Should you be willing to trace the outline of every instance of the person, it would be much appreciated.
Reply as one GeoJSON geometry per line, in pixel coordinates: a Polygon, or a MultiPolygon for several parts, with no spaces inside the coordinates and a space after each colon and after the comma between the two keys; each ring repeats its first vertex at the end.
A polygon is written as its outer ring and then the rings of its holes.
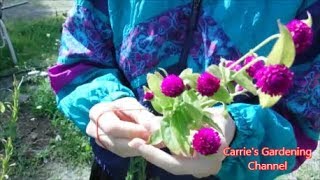
{"type": "MultiPolygon", "coordinates": [[[[148,179],[191,179],[195,178],[230,179],[272,179],[278,176],[296,170],[307,158],[299,155],[281,156],[264,156],[260,154],[256,156],[225,156],[221,151],[213,158],[183,158],[172,155],[161,147],[155,147],[145,143],[151,133],[159,127],[160,116],[154,113],[149,104],[143,100],[143,87],[146,83],[146,74],[162,67],[170,73],[179,74],[182,69],[189,67],[195,72],[202,72],[211,64],[218,64],[221,57],[235,60],[267,37],[278,32],[277,19],[281,19],[284,24],[293,19],[306,19],[306,10],[313,16],[313,43],[309,49],[297,55],[292,69],[295,73],[294,84],[289,93],[274,107],[263,109],[252,99],[242,99],[227,106],[231,121],[221,116],[221,112],[213,106],[212,117],[229,123],[219,124],[226,134],[223,138],[225,145],[233,149],[253,148],[260,149],[267,147],[271,149],[316,149],[320,130],[319,112],[320,92],[320,0],[298,0],[294,1],[262,0],[243,1],[231,0],[169,0],[114,1],[108,0],[77,0],[63,26],[61,45],[57,64],[48,70],[52,88],[56,94],[58,108],[84,132],[91,137],[90,143],[95,157],[90,179],[125,179],[130,157],[143,156],[148,162],[146,173],[148,179]],[[287,170],[271,170],[265,171],[249,170],[248,163],[255,162],[267,164],[288,162],[287,170]],[[198,11],[196,22],[192,16],[198,11]],[[180,57],[184,54],[187,58],[181,61],[180,57]],[[190,24],[194,22],[194,29],[190,24]]],[[[257,52],[261,55],[266,55],[270,47],[257,52]]]]}

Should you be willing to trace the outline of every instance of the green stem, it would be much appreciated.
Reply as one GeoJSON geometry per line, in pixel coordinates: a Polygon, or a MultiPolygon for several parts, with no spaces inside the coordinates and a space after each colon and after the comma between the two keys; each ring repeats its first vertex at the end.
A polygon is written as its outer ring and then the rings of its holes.
{"type": "Polygon", "coordinates": [[[244,90],[237,92],[236,92],[230,95],[233,97],[234,97],[238,95],[239,95],[243,94],[249,91],[245,89],[244,90]]]}
{"type": "Polygon", "coordinates": [[[130,162],[126,178],[124,179],[127,180],[137,180],[135,179],[142,180],[146,180],[146,171],[145,173],[147,163],[146,162],[142,157],[132,157],[131,159],[130,157],[130,162]]]}
{"type": "Polygon", "coordinates": [[[280,37],[280,34],[274,34],[263,41],[255,47],[252,49],[247,53],[231,65],[230,64],[229,69],[231,69],[243,61],[245,58],[254,53],[268,43],[273,40],[280,37]]]}
{"type": "Polygon", "coordinates": [[[201,107],[204,107],[209,105],[212,104],[216,103],[217,101],[211,99],[207,101],[206,101],[202,103],[201,102],[201,107]]]}

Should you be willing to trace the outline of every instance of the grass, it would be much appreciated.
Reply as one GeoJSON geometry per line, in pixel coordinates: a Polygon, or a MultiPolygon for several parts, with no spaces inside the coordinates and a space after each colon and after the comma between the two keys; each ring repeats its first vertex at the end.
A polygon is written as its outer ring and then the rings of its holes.
{"type": "MultiPolygon", "coordinates": [[[[6,103],[8,108],[10,112],[9,119],[6,124],[2,125],[2,130],[0,138],[2,142],[3,146],[0,150],[0,160],[1,164],[0,175],[0,180],[8,179],[8,174],[12,171],[11,164],[10,164],[12,160],[11,161],[14,151],[13,142],[16,138],[17,132],[17,126],[19,107],[19,99],[21,83],[22,83],[23,79],[22,79],[19,84],[15,77],[14,76],[13,86],[12,99],[12,103],[8,102],[6,103]]],[[[2,104],[2,111],[0,112],[4,113],[5,112],[5,108],[2,104]]]]}
{"type": "Polygon", "coordinates": [[[77,164],[87,163],[91,161],[91,148],[88,142],[88,138],[81,133],[70,120],[68,120],[57,110],[55,101],[55,97],[50,87],[48,80],[44,79],[45,80],[41,80],[37,90],[33,95],[31,100],[33,107],[33,114],[37,117],[45,117],[51,119],[51,124],[56,130],[57,137],[51,140],[50,145],[50,149],[49,153],[55,157],[59,157],[63,160],[77,164]]]}
{"type": "MultiPolygon", "coordinates": [[[[43,77],[27,77],[21,88],[21,93],[30,95],[30,99],[21,106],[20,112],[15,113],[14,117],[20,117],[21,121],[17,123],[27,123],[29,116],[38,119],[42,123],[49,123],[46,127],[50,130],[51,134],[49,141],[41,145],[30,154],[27,150],[33,147],[32,142],[25,143],[20,136],[16,140],[12,140],[13,146],[13,153],[10,162],[14,162],[18,165],[14,167],[9,167],[15,178],[27,177],[32,178],[37,176],[37,172],[49,162],[57,161],[66,162],[71,165],[87,165],[92,159],[91,148],[88,141],[88,137],[83,135],[74,125],[71,121],[66,119],[56,108],[55,96],[50,87],[48,79],[43,77]],[[27,112],[28,117],[25,116],[27,112]]],[[[17,67],[13,65],[10,54],[7,48],[0,49],[0,76],[6,75],[28,69],[45,69],[54,64],[57,58],[59,44],[59,40],[61,35],[61,26],[64,20],[62,17],[52,17],[44,19],[29,21],[18,21],[7,23],[7,28],[18,58],[18,62],[17,67]]],[[[23,128],[28,128],[27,124],[18,125],[14,124],[14,127],[23,128]]],[[[0,155],[3,151],[3,146],[0,146],[0,155]]],[[[6,118],[4,123],[9,123],[6,118]]],[[[23,129],[18,130],[23,132],[23,129]]],[[[37,136],[42,136],[42,133],[37,136]]]]}
{"type": "Polygon", "coordinates": [[[53,135],[47,144],[43,145],[43,147],[30,157],[26,151],[29,147],[20,147],[19,151],[15,155],[18,166],[16,168],[16,176],[34,178],[34,171],[43,168],[46,164],[54,161],[57,162],[66,162],[72,166],[87,165],[91,162],[92,158],[91,147],[88,142],[88,138],[81,133],[70,120],[67,119],[57,110],[56,105],[55,97],[50,87],[48,79],[39,77],[31,80],[30,84],[37,85],[37,90],[30,89],[26,86],[23,90],[24,93],[32,93],[30,101],[27,105],[34,118],[38,119],[41,121],[45,121],[49,120],[53,135]]]}
{"type": "MultiPolygon", "coordinates": [[[[6,23],[7,29],[10,37],[15,49],[18,59],[18,69],[21,69],[37,67],[45,67],[53,64],[57,56],[59,41],[61,33],[61,29],[63,18],[61,17],[53,17],[39,20],[27,21],[18,21],[10,22],[6,23]]],[[[14,67],[8,48],[3,48],[5,49],[0,49],[0,72],[7,69],[14,67]]]]}

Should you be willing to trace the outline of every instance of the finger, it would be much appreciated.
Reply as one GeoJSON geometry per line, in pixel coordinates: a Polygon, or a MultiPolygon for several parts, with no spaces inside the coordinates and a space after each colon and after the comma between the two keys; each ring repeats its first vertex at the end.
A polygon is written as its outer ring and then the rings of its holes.
{"type": "Polygon", "coordinates": [[[220,168],[221,161],[220,161],[214,157],[207,157],[199,159],[179,157],[174,156],[167,153],[155,147],[146,144],[143,140],[135,138],[129,144],[129,146],[138,149],[141,154],[146,160],[155,165],[171,173],[176,175],[195,174],[216,174],[220,168]]]}
{"type": "Polygon", "coordinates": [[[176,172],[176,167],[180,166],[179,161],[178,162],[175,158],[163,151],[150,145],[146,145],[144,140],[139,139],[136,138],[131,141],[130,141],[128,145],[133,148],[138,150],[140,152],[141,156],[151,163],[167,171],[173,173],[171,174],[179,175],[179,172],[176,172]]]}
{"type": "Polygon", "coordinates": [[[122,111],[127,111],[125,110],[119,110],[115,109],[114,112],[118,117],[120,120],[131,122],[135,123],[136,122],[135,119],[134,119],[130,116],[129,116],[122,111]]]}
{"type": "Polygon", "coordinates": [[[205,174],[194,174],[193,176],[200,179],[200,178],[204,178],[209,176],[212,175],[207,173],[205,174]]]}
{"type": "Polygon", "coordinates": [[[93,122],[95,121],[90,121],[87,126],[86,131],[86,132],[88,135],[96,140],[97,144],[106,149],[107,149],[110,144],[112,144],[112,143],[109,137],[93,122]],[[102,136],[104,141],[101,140],[101,138],[102,136]]]}
{"type": "Polygon", "coordinates": [[[101,136],[100,139],[100,145],[105,148],[106,144],[108,144],[107,149],[115,154],[116,154],[121,157],[126,158],[124,157],[129,157],[140,156],[140,155],[139,151],[128,146],[129,140],[127,139],[120,138],[116,138],[109,136],[101,136]]]}
{"type": "Polygon", "coordinates": [[[128,157],[139,156],[139,151],[128,146],[129,141],[128,139],[114,138],[105,134],[104,133],[99,127],[98,129],[98,133],[94,132],[96,131],[95,125],[92,120],[91,122],[90,120],[87,130],[89,134],[93,134],[93,138],[95,138],[96,143],[101,147],[110,151],[122,157],[128,157]]]}
{"type": "Polygon", "coordinates": [[[102,130],[107,134],[114,137],[121,138],[127,138],[131,139],[137,137],[144,139],[148,139],[148,138],[150,134],[146,128],[145,128],[141,125],[130,122],[116,120],[111,116],[115,116],[116,115],[111,112],[107,112],[102,115],[99,119],[99,123],[97,123],[102,130]],[[110,118],[110,120],[106,119],[110,118]]]}
{"type": "Polygon", "coordinates": [[[141,124],[149,130],[150,128],[150,120],[154,119],[155,116],[150,112],[149,112],[147,108],[140,104],[136,99],[130,98],[124,98],[116,101],[114,101],[115,105],[115,107],[121,110],[122,115],[125,115],[126,117],[130,117],[133,121],[139,124],[141,124]],[[126,107],[124,110],[123,107],[126,107]]]}
{"type": "Polygon", "coordinates": [[[97,138],[97,131],[96,127],[97,127],[95,123],[93,122],[95,121],[90,120],[86,128],[86,134],[91,137],[93,138],[97,138]]]}
{"type": "Polygon", "coordinates": [[[110,105],[113,105],[108,102],[102,102],[100,103],[99,103],[95,105],[90,109],[89,114],[89,118],[93,120],[97,120],[99,117],[100,116],[105,112],[111,111],[112,110],[112,106],[110,105]]]}

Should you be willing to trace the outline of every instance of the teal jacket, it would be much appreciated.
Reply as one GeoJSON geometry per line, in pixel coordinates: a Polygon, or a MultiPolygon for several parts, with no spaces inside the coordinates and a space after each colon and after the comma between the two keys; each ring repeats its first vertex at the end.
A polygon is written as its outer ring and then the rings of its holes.
{"type": "MultiPolygon", "coordinates": [[[[186,30],[190,17],[192,0],[77,0],[66,21],[63,26],[61,45],[57,64],[49,69],[51,84],[57,96],[58,108],[84,132],[88,121],[88,112],[92,106],[100,102],[109,102],[124,97],[134,97],[143,103],[143,87],[146,83],[146,74],[154,71],[160,67],[166,69],[172,73],[180,73],[177,66],[186,35],[186,30]]],[[[190,67],[196,72],[202,72],[211,64],[218,64],[221,57],[232,60],[236,59],[270,35],[278,32],[276,20],[281,19],[282,23],[286,23],[295,18],[306,18],[306,9],[311,13],[314,19],[314,42],[310,50],[296,57],[295,63],[292,69],[295,73],[294,86],[289,93],[273,109],[262,109],[248,98],[227,106],[237,126],[236,135],[230,146],[235,149],[244,147],[261,149],[265,147],[276,149],[286,148],[291,149],[301,148],[315,150],[320,130],[320,83],[320,44],[320,1],[310,0],[203,0],[197,27],[193,34],[193,41],[185,67],[190,67]]],[[[282,174],[290,172],[300,166],[305,161],[305,156],[260,156],[227,157],[223,162],[223,166],[217,176],[221,179],[271,179],[282,174]],[[284,171],[250,171],[247,166],[252,160],[261,163],[279,163],[288,162],[288,169],[284,171]]],[[[106,172],[119,179],[125,175],[128,159],[123,159],[101,148],[92,142],[93,149],[97,162],[103,167],[106,172]]],[[[175,179],[179,177],[168,174],[150,165],[148,177],[158,176],[162,178],[175,179]]],[[[258,53],[265,56],[271,47],[267,47],[258,53]]],[[[192,178],[185,175],[185,179],[192,178]]]]}

